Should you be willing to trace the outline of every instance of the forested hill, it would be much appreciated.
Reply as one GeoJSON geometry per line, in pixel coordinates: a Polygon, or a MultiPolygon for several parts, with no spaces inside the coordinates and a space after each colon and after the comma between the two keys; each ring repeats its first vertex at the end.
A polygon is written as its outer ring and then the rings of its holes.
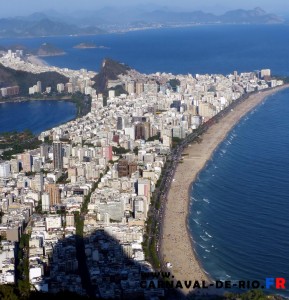
{"type": "Polygon", "coordinates": [[[52,92],[56,91],[56,87],[58,83],[66,84],[69,80],[68,78],[56,72],[47,72],[36,74],[28,72],[22,71],[18,71],[4,66],[0,63],[0,88],[5,87],[18,85],[20,88],[20,96],[28,95],[29,91],[29,87],[36,85],[37,81],[41,81],[43,89],[49,86],[52,88],[52,92]]]}
{"type": "Polygon", "coordinates": [[[128,66],[124,64],[120,63],[108,58],[105,58],[103,62],[100,71],[93,79],[95,82],[94,87],[98,93],[105,93],[107,88],[107,84],[108,80],[117,80],[119,74],[126,74],[131,68],[128,66]]]}

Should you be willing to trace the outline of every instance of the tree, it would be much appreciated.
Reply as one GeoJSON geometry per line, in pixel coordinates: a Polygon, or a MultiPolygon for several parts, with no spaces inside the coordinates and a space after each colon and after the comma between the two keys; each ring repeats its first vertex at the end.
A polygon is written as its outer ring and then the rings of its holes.
{"type": "Polygon", "coordinates": [[[133,151],[135,155],[138,155],[139,148],[137,147],[138,146],[134,147],[133,151]]]}
{"type": "Polygon", "coordinates": [[[0,285],[0,299],[3,300],[17,300],[19,299],[15,292],[15,287],[10,285],[0,285]]]}

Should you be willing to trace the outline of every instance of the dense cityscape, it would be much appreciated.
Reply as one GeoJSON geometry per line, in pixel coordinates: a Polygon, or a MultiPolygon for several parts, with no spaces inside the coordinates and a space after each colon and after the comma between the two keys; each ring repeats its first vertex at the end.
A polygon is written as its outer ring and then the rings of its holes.
{"type": "MultiPolygon", "coordinates": [[[[272,79],[270,69],[244,73],[235,72],[226,76],[219,74],[174,75],[170,73],[142,74],[132,69],[107,83],[108,97],[97,93],[93,87],[95,73],[83,69],[78,71],[34,64],[23,60],[22,53],[9,51],[0,58],[0,63],[9,68],[37,73],[55,71],[69,78],[69,83],[58,82],[56,89],[60,93],[64,91],[69,93],[80,92],[92,97],[91,110],[87,115],[41,133],[38,138],[42,143],[39,148],[15,155],[11,160],[0,162],[0,201],[1,209],[0,284],[12,284],[19,280],[28,281],[35,290],[54,293],[65,290],[84,295],[90,294],[105,299],[117,298],[123,296],[160,297],[164,295],[164,289],[154,289],[141,285],[143,273],[153,271],[155,267],[148,260],[145,244],[149,213],[156,200],[154,194],[157,190],[174,147],[192,133],[232,103],[246,94],[283,85],[283,80],[272,79]],[[126,92],[119,95],[114,89],[121,85],[126,92]]],[[[52,92],[50,87],[44,87],[39,80],[29,90],[29,94],[52,92]]],[[[2,87],[0,91],[4,102],[6,96],[17,95],[17,87],[2,87]]],[[[156,244],[157,254],[161,255],[156,244]]]]}

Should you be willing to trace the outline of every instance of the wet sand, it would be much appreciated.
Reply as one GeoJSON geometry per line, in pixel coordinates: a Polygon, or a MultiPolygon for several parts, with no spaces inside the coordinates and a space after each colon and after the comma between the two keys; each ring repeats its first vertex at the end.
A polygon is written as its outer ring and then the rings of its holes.
{"type": "MultiPolygon", "coordinates": [[[[161,245],[161,251],[165,262],[170,262],[172,266],[171,272],[174,276],[175,280],[185,281],[186,280],[199,281],[204,280],[208,282],[210,281],[197,259],[192,246],[191,236],[187,228],[187,221],[189,210],[191,186],[200,171],[204,168],[219,144],[223,141],[230,131],[238,122],[245,115],[268,96],[289,87],[289,84],[283,86],[251,95],[248,99],[241,103],[232,111],[218,122],[212,126],[202,135],[200,143],[195,142],[190,144],[184,151],[183,162],[178,164],[173,181],[170,188],[164,212],[163,229],[163,233],[161,245]]],[[[193,289],[183,289],[185,295],[193,289]]]]}

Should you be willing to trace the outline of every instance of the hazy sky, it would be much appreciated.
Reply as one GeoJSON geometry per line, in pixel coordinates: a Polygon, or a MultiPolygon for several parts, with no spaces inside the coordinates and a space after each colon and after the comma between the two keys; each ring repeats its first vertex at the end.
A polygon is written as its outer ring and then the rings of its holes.
{"type": "Polygon", "coordinates": [[[239,8],[250,9],[258,6],[269,12],[277,13],[280,15],[289,15],[289,9],[288,0],[210,0],[177,0],[179,1],[165,0],[117,0],[0,0],[0,17],[8,17],[18,15],[26,15],[37,11],[43,11],[51,9],[64,12],[75,11],[79,9],[85,10],[86,9],[90,10],[97,9],[107,6],[127,6],[148,5],[151,3],[162,6],[193,10],[202,10],[209,12],[221,13],[227,10],[239,8]]]}

